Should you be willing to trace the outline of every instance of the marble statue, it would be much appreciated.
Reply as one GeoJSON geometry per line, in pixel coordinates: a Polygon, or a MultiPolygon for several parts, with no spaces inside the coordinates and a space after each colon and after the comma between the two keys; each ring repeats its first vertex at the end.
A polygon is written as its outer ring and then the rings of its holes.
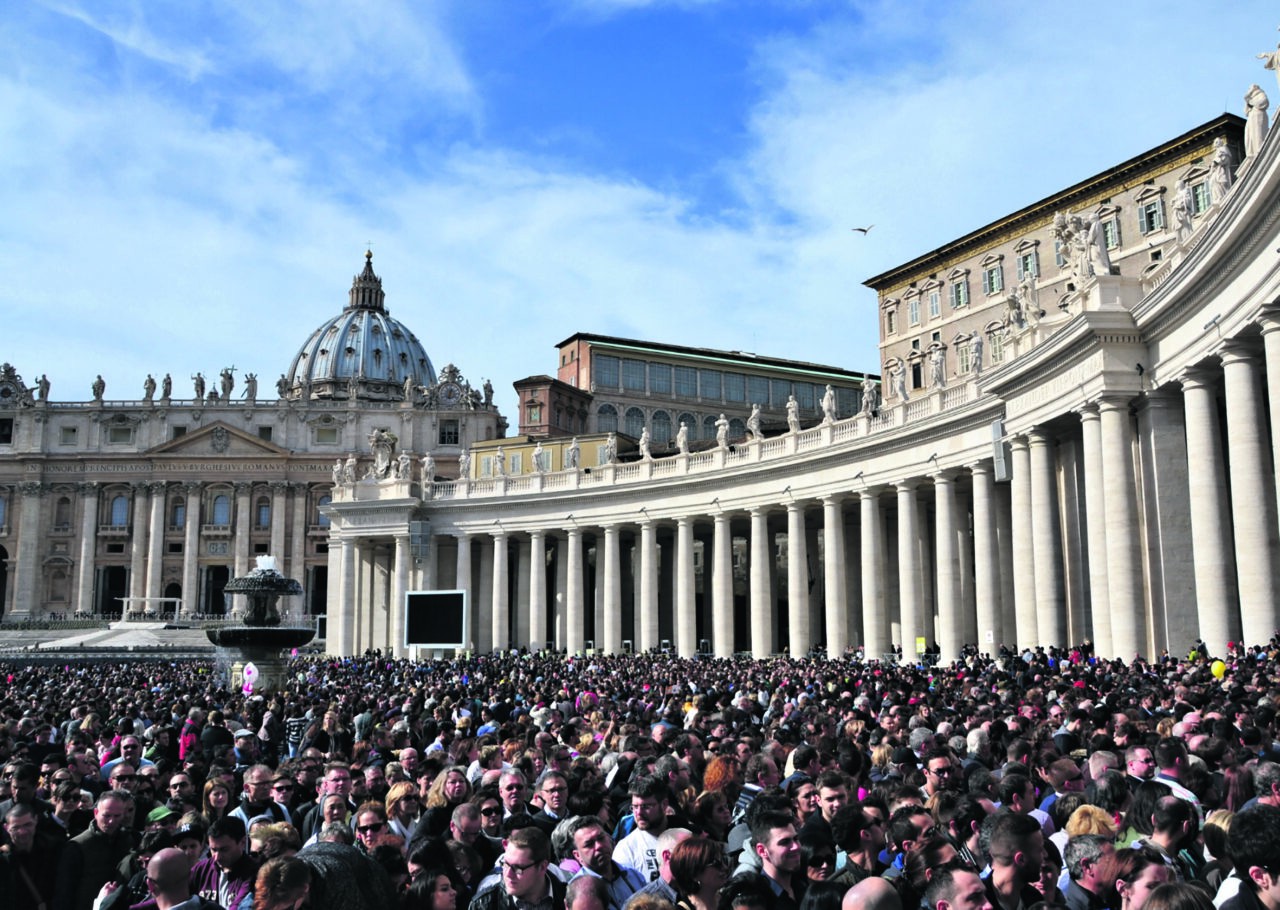
{"type": "Polygon", "coordinates": [[[398,443],[398,437],[388,428],[374,428],[367,438],[374,458],[373,464],[369,468],[365,476],[370,479],[379,480],[389,479],[392,472],[392,459],[398,443]]]}
{"type": "Polygon", "coordinates": [[[1245,158],[1251,158],[1255,156],[1265,140],[1269,126],[1268,113],[1269,102],[1267,94],[1255,83],[1244,96],[1246,117],[1245,138],[1245,158]]]}
{"type": "Polygon", "coordinates": [[[430,454],[426,454],[421,458],[422,483],[433,483],[435,476],[435,462],[434,457],[430,454]]]}
{"type": "Polygon", "coordinates": [[[161,397],[164,401],[170,399],[172,391],[172,379],[171,374],[166,373],[161,384],[161,397]]]}
{"type": "Polygon", "coordinates": [[[489,379],[485,379],[483,386],[483,402],[486,407],[493,405],[493,401],[494,389],[489,379]]]}
{"type": "Polygon", "coordinates": [[[277,392],[279,398],[284,398],[288,394],[289,388],[289,381],[286,374],[282,373],[277,381],[277,392]]]}
{"type": "Polygon", "coordinates": [[[837,408],[836,401],[836,395],[832,386],[827,383],[821,402],[824,423],[831,423],[835,421],[837,408]]]}
{"type": "Polygon", "coordinates": [[[415,401],[415,393],[414,386],[415,380],[414,375],[410,374],[406,376],[403,385],[403,400],[411,402],[415,401]]]}
{"type": "Polygon", "coordinates": [[[458,460],[459,474],[459,478],[464,480],[469,479],[471,468],[471,457],[469,449],[464,449],[460,454],[458,460]]]}
{"type": "Polygon", "coordinates": [[[1264,60],[1264,69],[1276,72],[1278,83],[1280,86],[1280,46],[1279,44],[1275,52],[1266,52],[1256,55],[1256,59],[1264,60]]]}
{"type": "Polygon", "coordinates": [[[751,435],[752,439],[762,439],[761,422],[761,409],[759,403],[753,403],[750,415],[746,423],[747,429],[751,435]]]}
{"type": "Polygon", "coordinates": [[[1192,193],[1185,180],[1179,179],[1176,183],[1175,192],[1172,201],[1172,206],[1176,231],[1176,237],[1179,244],[1185,243],[1191,236],[1193,229],[1193,205],[1192,193]]]}
{"type": "Polygon", "coordinates": [[[564,463],[565,470],[575,470],[580,467],[581,449],[577,437],[573,437],[570,446],[565,450],[564,463]]]}
{"type": "Polygon", "coordinates": [[[970,338],[970,351],[971,371],[975,377],[980,376],[983,366],[983,355],[985,342],[983,336],[979,330],[975,330],[970,338]]]}
{"type": "Polygon", "coordinates": [[[716,440],[718,448],[725,449],[728,447],[728,442],[729,422],[726,417],[722,412],[715,423],[716,431],[716,440]]]}
{"type": "Polygon", "coordinates": [[[1022,303],[1019,297],[1017,288],[1015,288],[1006,299],[1005,325],[1010,328],[1015,328],[1020,327],[1026,323],[1022,311],[1022,303]]]}
{"type": "Polygon", "coordinates": [[[233,372],[235,368],[234,367],[223,368],[220,373],[220,381],[221,395],[222,399],[229,401],[235,384],[233,372]]]}
{"type": "Polygon", "coordinates": [[[1103,276],[1111,276],[1111,264],[1101,220],[1096,212],[1090,212],[1087,217],[1085,228],[1085,245],[1089,259],[1089,270],[1092,275],[1103,276]]]}
{"type": "Polygon", "coordinates": [[[356,474],[357,460],[352,452],[345,460],[342,477],[343,483],[354,483],[356,479],[356,474]]]}
{"type": "Polygon", "coordinates": [[[541,441],[538,441],[532,453],[533,470],[537,473],[543,473],[546,469],[546,454],[542,445],[541,441]]]}
{"type": "Polygon", "coordinates": [[[201,372],[198,372],[192,376],[194,391],[194,396],[195,400],[199,401],[205,398],[206,382],[201,372]]]}
{"type": "Polygon", "coordinates": [[[340,458],[335,460],[335,463],[332,469],[332,481],[334,485],[338,485],[342,483],[344,478],[344,473],[343,460],[340,458]]]}
{"type": "Polygon", "coordinates": [[[942,389],[946,387],[945,362],[945,353],[941,347],[935,347],[930,354],[930,384],[932,388],[942,389]]]}
{"type": "Polygon", "coordinates": [[[43,373],[37,381],[38,400],[47,402],[50,388],[50,382],[43,373]]]}
{"type": "Polygon", "coordinates": [[[412,465],[411,456],[405,452],[401,452],[397,459],[395,470],[395,479],[406,481],[412,479],[412,465]]]}
{"type": "Polygon", "coordinates": [[[862,389],[862,401],[860,411],[861,416],[870,418],[874,415],[876,408],[876,391],[875,387],[864,382],[862,389]]]}
{"type": "Polygon", "coordinates": [[[796,433],[800,432],[799,405],[794,395],[790,395],[786,406],[786,410],[789,432],[796,433]]]}
{"type": "Polygon", "coordinates": [[[94,401],[101,402],[105,391],[105,382],[99,373],[91,386],[94,401]]]}
{"type": "MultiPolygon", "coordinates": [[[[1088,256],[1082,256],[1081,241],[1077,228],[1080,219],[1070,213],[1059,212],[1054,215],[1050,230],[1053,237],[1059,254],[1076,279],[1088,276],[1081,273],[1082,262],[1087,268],[1088,256]]],[[[1017,325],[1024,321],[1020,313],[1017,325]]]]}
{"type": "Polygon", "coordinates": [[[689,455],[689,433],[687,423],[682,421],[676,437],[676,443],[679,454],[685,455],[689,455]]]}
{"type": "Polygon", "coordinates": [[[354,375],[349,378],[347,393],[348,400],[354,401],[356,399],[358,390],[358,378],[354,375]]]}
{"type": "Polygon", "coordinates": [[[900,402],[905,402],[908,400],[907,377],[906,365],[899,361],[891,370],[891,374],[895,395],[900,402]]]}
{"type": "Polygon", "coordinates": [[[607,464],[614,464],[617,462],[618,450],[616,433],[610,432],[607,437],[605,451],[605,460],[607,464]]]}
{"type": "Polygon", "coordinates": [[[493,460],[493,474],[495,477],[506,476],[506,457],[504,448],[500,446],[496,451],[493,460]]]}
{"type": "Polygon", "coordinates": [[[639,440],[639,449],[642,460],[647,461],[652,460],[650,434],[648,427],[644,427],[639,440]]]}
{"type": "Polygon", "coordinates": [[[149,402],[153,400],[156,387],[156,383],[152,375],[149,373],[144,381],[144,400],[149,402]]]}
{"type": "Polygon", "coordinates": [[[1212,203],[1222,204],[1233,182],[1233,156],[1225,138],[1219,137],[1214,140],[1210,168],[1209,185],[1212,203]]]}
{"type": "Polygon", "coordinates": [[[246,398],[251,402],[256,401],[257,391],[257,378],[255,373],[248,373],[245,377],[245,390],[241,396],[246,398]]]}
{"type": "Polygon", "coordinates": [[[1036,284],[1034,276],[1029,275],[1019,284],[1017,292],[1023,324],[1038,325],[1042,312],[1039,305],[1036,284]]]}

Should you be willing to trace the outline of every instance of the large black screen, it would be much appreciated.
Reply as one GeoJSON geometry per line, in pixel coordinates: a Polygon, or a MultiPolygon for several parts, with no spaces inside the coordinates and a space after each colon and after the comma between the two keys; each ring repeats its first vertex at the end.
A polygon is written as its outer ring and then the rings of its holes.
{"type": "Polygon", "coordinates": [[[406,592],[405,646],[413,645],[432,648],[467,648],[466,628],[467,624],[466,591],[406,592]]]}

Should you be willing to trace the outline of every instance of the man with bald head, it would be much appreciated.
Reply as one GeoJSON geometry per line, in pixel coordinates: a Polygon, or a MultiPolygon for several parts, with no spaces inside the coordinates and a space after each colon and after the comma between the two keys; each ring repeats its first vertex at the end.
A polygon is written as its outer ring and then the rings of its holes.
{"type": "Polygon", "coordinates": [[[146,879],[148,890],[156,902],[158,910],[201,910],[202,899],[198,896],[192,896],[189,883],[191,865],[189,857],[181,850],[170,848],[158,851],[147,864],[146,879]]]}

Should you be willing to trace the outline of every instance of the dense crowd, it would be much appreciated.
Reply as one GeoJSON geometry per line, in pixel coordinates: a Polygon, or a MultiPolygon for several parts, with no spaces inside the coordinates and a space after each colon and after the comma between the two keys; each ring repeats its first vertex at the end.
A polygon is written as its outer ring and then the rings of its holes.
{"type": "Polygon", "coordinates": [[[918,910],[1280,910],[1280,747],[1273,740],[1280,689],[1280,640],[1211,657],[1200,642],[1185,659],[1103,661],[1089,650],[1004,652],[995,661],[972,650],[952,666],[902,665],[855,659],[685,660],[664,654],[584,658],[522,653],[416,663],[383,657],[297,659],[284,692],[231,691],[215,666],[196,662],[0,668],[0,817],[0,907],[10,910],[364,910],[918,910]]]}

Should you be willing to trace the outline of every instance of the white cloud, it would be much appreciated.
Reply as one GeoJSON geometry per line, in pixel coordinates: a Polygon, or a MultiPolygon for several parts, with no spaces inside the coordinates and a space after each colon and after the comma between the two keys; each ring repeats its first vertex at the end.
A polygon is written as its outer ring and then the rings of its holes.
{"type": "Polygon", "coordinates": [[[204,52],[193,48],[179,46],[162,40],[149,29],[143,20],[142,11],[137,5],[129,4],[126,10],[105,10],[95,16],[71,4],[43,3],[46,8],[79,22],[125,49],[148,59],[182,71],[189,80],[196,80],[211,70],[212,65],[204,52]]]}

